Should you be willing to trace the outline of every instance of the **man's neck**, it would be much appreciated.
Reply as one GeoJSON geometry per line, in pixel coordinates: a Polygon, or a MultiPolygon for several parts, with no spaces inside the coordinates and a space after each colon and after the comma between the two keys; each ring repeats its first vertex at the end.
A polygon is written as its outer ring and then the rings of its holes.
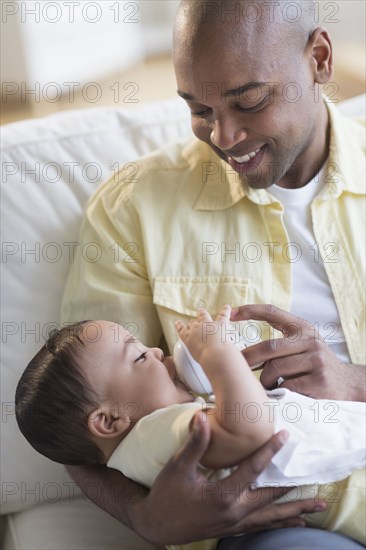
{"type": "Polygon", "coordinates": [[[309,145],[303,153],[299,155],[294,164],[286,173],[282,179],[277,184],[278,186],[289,189],[294,188],[301,188],[308,184],[320,170],[324,164],[329,154],[330,126],[329,114],[325,104],[322,101],[322,107],[320,111],[320,115],[317,122],[317,128],[316,135],[311,140],[309,145]]]}

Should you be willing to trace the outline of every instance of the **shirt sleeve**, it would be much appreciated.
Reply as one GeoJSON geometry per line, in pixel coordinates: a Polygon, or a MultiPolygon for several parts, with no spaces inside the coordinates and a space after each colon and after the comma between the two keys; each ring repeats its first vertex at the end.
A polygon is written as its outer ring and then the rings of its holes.
{"type": "Polygon", "coordinates": [[[158,345],[162,332],[156,309],[153,303],[151,286],[148,277],[144,253],[144,240],[138,211],[134,199],[134,181],[130,181],[128,176],[114,176],[99,188],[88,203],[80,231],[79,242],[74,246],[75,253],[64,292],[61,313],[62,322],[72,322],[89,319],[103,319],[118,322],[148,346],[158,345]]]}
{"type": "Polygon", "coordinates": [[[189,436],[189,425],[195,413],[205,407],[202,403],[194,402],[174,405],[158,410],[142,418],[118,446],[108,461],[107,466],[119,470],[127,477],[150,488],[159,473],[189,436]]]}

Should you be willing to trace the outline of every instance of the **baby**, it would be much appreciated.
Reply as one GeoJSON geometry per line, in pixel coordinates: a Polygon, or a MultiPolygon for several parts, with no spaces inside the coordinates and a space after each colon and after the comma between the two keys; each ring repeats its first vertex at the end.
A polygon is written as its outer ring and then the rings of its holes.
{"type": "Polygon", "coordinates": [[[296,485],[294,498],[312,497],[318,492],[320,498],[333,497],[333,504],[324,512],[306,517],[308,524],[341,532],[365,544],[365,527],[359,499],[364,500],[365,426],[365,407],[363,403],[318,401],[282,388],[266,392],[229,336],[230,306],[225,306],[216,319],[216,330],[211,330],[213,322],[206,310],[199,310],[197,319],[186,325],[178,321],[175,328],[193,356],[202,366],[212,385],[215,395],[215,405],[196,396],[178,379],[172,358],[166,357],[159,348],[147,348],[120,325],[106,321],[85,321],[62,329],[54,334],[30,362],[18,383],[15,400],[18,425],[23,434],[36,450],[50,459],[63,464],[106,464],[141,484],[151,486],[160,471],[188,436],[196,414],[203,414],[211,429],[210,444],[201,461],[204,474],[211,480],[228,475],[228,470],[265,443],[276,430],[285,429],[291,433],[289,439],[258,479],[258,485],[296,485]]]}

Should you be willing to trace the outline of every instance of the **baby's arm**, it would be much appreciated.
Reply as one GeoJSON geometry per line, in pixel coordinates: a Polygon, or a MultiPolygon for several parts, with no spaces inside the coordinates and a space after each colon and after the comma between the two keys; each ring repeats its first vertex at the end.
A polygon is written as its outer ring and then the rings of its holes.
{"type": "Polygon", "coordinates": [[[177,320],[176,327],[179,335],[188,348],[194,358],[200,363],[211,383],[216,397],[214,409],[207,412],[207,419],[210,423],[212,437],[209,447],[201,463],[206,467],[215,468],[234,465],[264,444],[274,434],[274,425],[269,421],[268,408],[263,406],[264,402],[268,402],[268,398],[262,386],[250,369],[245,359],[230,339],[228,327],[230,316],[230,306],[225,306],[214,323],[206,310],[199,310],[197,320],[189,322],[188,326],[177,320]]]}

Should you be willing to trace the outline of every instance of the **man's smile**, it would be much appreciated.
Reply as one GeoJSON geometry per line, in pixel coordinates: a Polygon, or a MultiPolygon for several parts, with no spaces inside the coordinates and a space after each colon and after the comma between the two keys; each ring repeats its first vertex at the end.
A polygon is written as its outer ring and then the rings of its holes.
{"type": "Polygon", "coordinates": [[[244,155],[238,156],[227,156],[227,161],[234,170],[240,174],[245,175],[256,170],[260,164],[262,160],[265,153],[266,146],[264,145],[259,148],[244,155]]]}
{"type": "Polygon", "coordinates": [[[251,158],[255,157],[256,155],[260,150],[260,148],[259,148],[254,151],[252,151],[247,154],[245,154],[241,156],[237,156],[231,155],[231,158],[236,162],[241,164],[244,163],[248,162],[251,158]]]}

